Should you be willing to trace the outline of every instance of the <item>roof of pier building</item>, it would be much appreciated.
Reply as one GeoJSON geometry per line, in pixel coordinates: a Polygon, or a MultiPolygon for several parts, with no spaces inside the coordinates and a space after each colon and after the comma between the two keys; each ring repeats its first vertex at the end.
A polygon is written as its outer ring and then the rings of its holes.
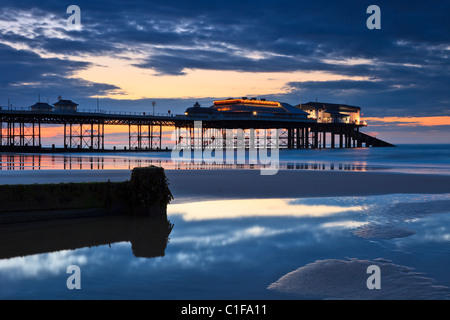
{"type": "Polygon", "coordinates": [[[249,99],[244,97],[239,99],[230,98],[225,100],[220,100],[214,101],[214,105],[208,108],[202,107],[197,103],[192,107],[187,109],[185,113],[205,113],[209,114],[214,113],[243,113],[274,114],[294,114],[298,116],[308,117],[308,113],[287,103],[285,103],[274,101],[268,101],[264,99],[259,100],[255,98],[249,99]]]}
{"type": "Polygon", "coordinates": [[[72,107],[76,107],[79,105],[75,103],[70,100],[62,100],[62,99],[52,105],[57,106],[63,106],[72,107]]]}
{"type": "Polygon", "coordinates": [[[302,109],[302,110],[306,110],[311,107],[315,109],[318,109],[325,110],[325,112],[333,113],[338,112],[357,112],[361,110],[361,108],[357,106],[354,106],[343,104],[327,103],[319,102],[307,102],[309,103],[297,105],[296,107],[302,109]]]}
{"type": "Polygon", "coordinates": [[[38,102],[31,106],[30,105],[30,109],[35,111],[50,111],[54,109],[54,107],[47,103],[42,102],[38,102]]]}

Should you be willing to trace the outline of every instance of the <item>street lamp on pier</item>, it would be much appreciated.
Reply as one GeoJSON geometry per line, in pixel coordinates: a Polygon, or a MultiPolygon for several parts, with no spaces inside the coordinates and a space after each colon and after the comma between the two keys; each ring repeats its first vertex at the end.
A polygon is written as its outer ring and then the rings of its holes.
{"type": "Polygon", "coordinates": [[[153,110],[153,117],[155,114],[155,110],[156,102],[154,101],[152,102],[153,110]]]}

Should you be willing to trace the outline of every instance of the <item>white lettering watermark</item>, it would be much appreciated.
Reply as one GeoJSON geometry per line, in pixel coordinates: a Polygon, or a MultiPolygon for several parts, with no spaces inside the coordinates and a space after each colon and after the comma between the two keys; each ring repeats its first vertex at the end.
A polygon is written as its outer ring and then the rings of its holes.
{"type": "Polygon", "coordinates": [[[376,289],[379,290],[381,289],[381,270],[379,266],[375,265],[372,265],[368,267],[366,273],[372,275],[368,277],[368,278],[366,282],[367,288],[370,290],[376,289]]]}
{"type": "Polygon", "coordinates": [[[70,29],[74,29],[78,30],[81,26],[81,10],[79,6],[75,5],[71,5],[67,8],[66,12],[67,14],[71,14],[67,20],[67,27],[70,31],[70,29]]]}
{"type": "Polygon", "coordinates": [[[172,151],[171,158],[174,163],[181,162],[199,164],[215,164],[242,165],[247,164],[260,166],[261,175],[275,175],[279,169],[279,133],[277,129],[268,129],[261,132],[254,129],[228,129],[224,130],[220,129],[203,128],[203,121],[195,121],[193,129],[185,128],[181,128],[172,132],[171,141],[176,143],[172,151]]]}
{"type": "Polygon", "coordinates": [[[75,290],[73,289],[80,290],[81,288],[81,270],[79,266],[75,265],[72,265],[67,268],[67,274],[71,274],[68,278],[66,282],[66,285],[69,290],[75,290]]]}
{"type": "Polygon", "coordinates": [[[381,10],[379,6],[375,5],[370,5],[367,9],[366,13],[372,15],[366,20],[366,25],[369,30],[377,29],[381,29],[381,10]]]}

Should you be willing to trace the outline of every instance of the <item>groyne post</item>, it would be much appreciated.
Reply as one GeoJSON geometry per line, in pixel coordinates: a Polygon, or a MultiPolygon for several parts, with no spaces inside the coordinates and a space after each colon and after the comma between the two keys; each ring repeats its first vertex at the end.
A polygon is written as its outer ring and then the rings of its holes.
{"type": "Polygon", "coordinates": [[[167,204],[173,199],[173,197],[168,187],[168,182],[164,172],[164,169],[160,167],[143,167],[141,168],[135,168],[132,170],[131,177],[129,184],[129,189],[131,193],[131,197],[133,208],[133,213],[141,215],[165,213],[167,208],[167,204]]]}

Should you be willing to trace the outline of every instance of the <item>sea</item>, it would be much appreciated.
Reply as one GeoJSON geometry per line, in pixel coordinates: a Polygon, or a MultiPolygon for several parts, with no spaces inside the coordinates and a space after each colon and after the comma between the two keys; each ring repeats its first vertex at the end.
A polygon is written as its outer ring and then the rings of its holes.
{"type": "MultiPolygon", "coordinates": [[[[450,293],[450,194],[394,194],[371,196],[296,198],[284,199],[212,199],[207,201],[169,204],[166,217],[158,218],[116,217],[112,218],[102,217],[30,224],[0,226],[0,299],[40,300],[73,299],[218,300],[281,300],[368,299],[389,300],[418,299],[449,300],[450,293]]],[[[363,171],[443,175],[450,175],[450,145],[399,145],[394,148],[279,150],[279,170],[363,171]]],[[[34,175],[44,175],[51,170],[96,170],[132,169],[137,166],[157,165],[168,169],[191,170],[216,169],[258,169],[258,165],[247,163],[230,164],[174,162],[170,152],[106,153],[74,154],[0,154],[0,184],[3,172],[35,170],[34,175]]]]}
{"type": "Polygon", "coordinates": [[[244,157],[240,157],[236,152],[230,159],[224,152],[222,161],[212,160],[205,155],[205,161],[195,159],[193,151],[191,160],[187,160],[169,151],[138,152],[70,153],[48,153],[38,154],[16,153],[0,153],[0,171],[21,170],[80,170],[131,169],[135,167],[154,165],[170,169],[259,169],[270,162],[277,161],[280,169],[308,170],[375,171],[407,173],[450,175],[450,145],[399,145],[393,148],[318,149],[312,150],[295,150],[279,149],[278,157],[267,157],[265,161],[259,153],[252,158],[247,151],[244,157]]]}

